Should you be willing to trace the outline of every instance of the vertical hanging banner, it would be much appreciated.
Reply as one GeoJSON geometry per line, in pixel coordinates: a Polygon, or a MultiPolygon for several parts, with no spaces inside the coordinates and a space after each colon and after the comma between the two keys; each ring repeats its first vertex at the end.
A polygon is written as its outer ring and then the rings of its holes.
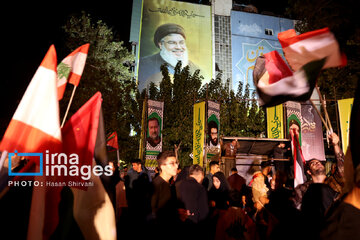
{"type": "Polygon", "coordinates": [[[283,113],[283,106],[284,105],[280,104],[275,106],[266,108],[267,122],[267,132],[268,138],[281,139],[285,138],[284,137],[284,132],[283,113]]]}
{"type": "Polygon", "coordinates": [[[348,145],[349,137],[350,121],[351,111],[354,99],[352,98],[348,98],[350,99],[346,99],[338,100],[338,106],[340,123],[342,146],[343,152],[346,153],[348,145]]]}
{"type": "Polygon", "coordinates": [[[288,101],[285,106],[286,106],[287,125],[287,134],[288,138],[290,135],[289,128],[293,125],[297,125],[299,132],[299,142],[301,147],[302,138],[301,133],[301,118],[302,120],[301,111],[301,104],[298,102],[288,101]]]}
{"type": "Polygon", "coordinates": [[[305,161],[302,152],[301,145],[302,147],[301,123],[302,119],[301,112],[301,105],[299,102],[287,101],[286,104],[287,128],[287,133],[291,141],[292,153],[293,158],[294,162],[294,187],[305,182],[307,179],[304,170],[304,165],[305,161]]]}
{"type": "Polygon", "coordinates": [[[163,121],[163,117],[164,103],[158,101],[148,100],[148,116],[147,120],[146,143],[146,158],[145,165],[146,167],[155,168],[157,165],[156,158],[158,154],[162,151],[162,137],[163,121]]]}
{"type": "Polygon", "coordinates": [[[194,104],[194,108],[193,127],[193,164],[198,164],[203,167],[203,156],[204,142],[205,136],[204,132],[205,128],[205,102],[200,102],[202,103],[198,103],[194,104]]]}
{"type": "Polygon", "coordinates": [[[323,137],[322,124],[321,119],[316,110],[309,101],[305,101],[307,102],[301,104],[301,110],[302,122],[301,131],[302,139],[301,137],[302,143],[302,152],[305,160],[309,160],[313,158],[326,161],[324,148],[323,137]]]}
{"type": "Polygon", "coordinates": [[[207,104],[207,130],[206,147],[207,159],[211,159],[213,157],[217,155],[220,155],[221,150],[219,137],[220,127],[220,104],[212,101],[208,101],[207,104]]]}

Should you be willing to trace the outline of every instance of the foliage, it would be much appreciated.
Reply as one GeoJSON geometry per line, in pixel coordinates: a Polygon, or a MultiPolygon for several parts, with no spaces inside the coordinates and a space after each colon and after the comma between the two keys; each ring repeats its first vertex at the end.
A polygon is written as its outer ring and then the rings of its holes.
{"type": "Polygon", "coordinates": [[[254,137],[258,136],[265,131],[265,121],[263,109],[259,108],[256,102],[254,94],[252,100],[249,99],[249,86],[247,85],[243,94],[241,83],[236,94],[230,88],[229,80],[223,85],[220,73],[206,85],[201,86],[203,77],[199,75],[199,71],[196,71],[192,76],[189,72],[188,66],[182,69],[180,63],[176,66],[174,76],[171,78],[165,65],[161,67],[163,78],[158,87],[151,83],[148,90],[149,99],[161,101],[164,101],[164,118],[163,141],[163,150],[174,149],[175,145],[181,144],[179,152],[179,157],[181,166],[192,165],[192,160],[189,156],[192,151],[193,133],[193,103],[210,100],[220,103],[220,136],[245,136],[254,137]]]}
{"type": "MultiPolygon", "coordinates": [[[[79,85],[76,90],[68,116],[68,119],[87,101],[98,91],[101,91],[103,100],[102,107],[106,130],[107,135],[115,131],[118,133],[120,159],[127,159],[136,157],[139,140],[137,136],[133,137],[129,136],[132,127],[139,132],[140,127],[141,111],[137,111],[143,106],[136,99],[140,97],[136,90],[136,85],[129,68],[129,63],[134,60],[134,56],[124,47],[123,42],[115,40],[113,31],[104,23],[100,20],[94,23],[89,15],[83,12],[79,16],[73,15],[68,21],[63,28],[66,36],[66,47],[69,53],[85,43],[90,43],[90,46],[84,71],[79,85]]],[[[72,84],[68,84],[64,99],[60,101],[61,116],[63,116],[69,101],[73,88],[72,84]]],[[[116,161],[116,155],[111,158],[116,161]]]]}

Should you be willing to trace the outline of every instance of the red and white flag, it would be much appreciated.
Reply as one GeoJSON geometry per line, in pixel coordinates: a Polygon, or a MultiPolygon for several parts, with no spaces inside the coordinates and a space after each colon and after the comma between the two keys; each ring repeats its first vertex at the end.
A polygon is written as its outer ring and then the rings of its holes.
{"type": "Polygon", "coordinates": [[[346,55],[341,54],[338,43],[334,35],[330,32],[329,28],[321,29],[297,35],[294,29],[287,30],[278,34],[278,39],[281,45],[286,59],[293,71],[297,71],[304,65],[312,61],[321,59],[326,58],[326,62],[322,69],[333,67],[346,66],[346,55]]]}
{"type": "Polygon", "coordinates": [[[0,151],[14,152],[13,151],[34,153],[52,149],[56,146],[61,146],[61,133],[59,115],[59,104],[57,99],[56,72],[57,58],[55,48],[52,44],[46,55],[33,77],[15,112],[0,144],[0,151]]]}
{"type": "MultiPolygon", "coordinates": [[[[45,153],[46,150],[57,153],[61,148],[62,143],[59,114],[59,103],[57,97],[56,75],[57,59],[55,48],[52,44],[43,60],[32,79],[9,125],[1,142],[0,147],[0,151],[14,152],[14,150],[23,153],[45,153]]],[[[58,224],[58,204],[60,201],[60,189],[48,187],[43,185],[33,188],[31,207],[29,219],[28,234],[28,239],[48,239],[58,224]]],[[[31,167],[36,166],[35,173],[40,169],[39,159],[34,158],[30,158],[30,162],[20,171],[26,172],[31,167]]],[[[49,179],[44,176],[35,176],[34,181],[44,183],[49,179]]]]}
{"type": "Polygon", "coordinates": [[[78,86],[81,77],[84,69],[90,44],[84,44],[78,48],[61,61],[57,68],[58,75],[57,78],[58,96],[58,100],[61,100],[63,97],[67,82],[68,82],[76,86],[78,86]]]}

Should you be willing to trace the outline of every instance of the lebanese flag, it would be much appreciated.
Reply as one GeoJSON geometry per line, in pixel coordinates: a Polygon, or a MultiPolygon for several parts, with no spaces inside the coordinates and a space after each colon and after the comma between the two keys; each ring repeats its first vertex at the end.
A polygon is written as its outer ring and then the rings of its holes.
{"type": "Polygon", "coordinates": [[[269,107],[281,104],[287,101],[305,101],[309,99],[315,86],[317,78],[325,62],[325,59],[309,62],[300,69],[293,73],[277,51],[272,51],[257,58],[253,72],[253,80],[256,87],[259,98],[258,100],[260,105],[265,107],[269,107]]]}
{"type": "MultiPolygon", "coordinates": [[[[98,92],[89,100],[68,120],[62,129],[63,142],[63,151],[69,156],[74,153],[78,155],[79,163],[79,169],[83,166],[88,166],[92,167],[92,163],[93,159],[99,121],[100,112],[102,100],[100,91],[98,92]]],[[[80,177],[82,176],[68,176],[68,180],[65,176],[65,180],[80,182],[90,181],[89,179],[85,180],[80,177]]],[[[87,189],[87,187],[78,186],[79,189],[87,189]]]]}
{"type": "Polygon", "coordinates": [[[61,100],[63,97],[67,82],[68,82],[76,86],[78,86],[81,77],[85,66],[86,59],[88,54],[89,44],[84,44],[78,48],[61,61],[63,62],[58,65],[57,70],[58,74],[57,78],[58,96],[58,100],[61,100]]]}
{"type": "Polygon", "coordinates": [[[14,150],[31,153],[42,152],[46,150],[54,149],[61,146],[61,135],[59,115],[59,106],[57,98],[56,75],[56,71],[57,59],[54,45],[52,45],[35,73],[22,98],[5,133],[0,145],[0,151],[14,152],[14,150]]]}
{"type": "Polygon", "coordinates": [[[108,137],[107,142],[107,146],[109,150],[109,151],[113,151],[115,149],[119,149],[118,144],[118,139],[117,134],[118,133],[114,132],[108,137]]]}
{"type": "Polygon", "coordinates": [[[297,35],[294,29],[287,30],[278,34],[278,39],[282,47],[285,57],[291,68],[295,71],[299,70],[304,65],[312,61],[321,59],[326,58],[326,61],[323,67],[323,69],[333,67],[345,66],[347,62],[345,54],[341,54],[338,43],[332,32],[330,32],[329,27],[297,35]]]}
{"type": "MultiPolygon", "coordinates": [[[[6,131],[0,146],[0,151],[14,152],[14,150],[24,153],[43,153],[47,150],[50,152],[60,152],[62,142],[60,126],[59,111],[59,105],[57,97],[56,76],[57,57],[54,45],[52,45],[34,75],[24,94],[6,131]]],[[[48,239],[50,235],[55,229],[58,223],[58,204],[60,201],[60,193],[59,188],[47,187],[45,182],[53,178],[43,176],[37,176],[32,180],[45,184],[33,187],[27,237],[30,239],[48,239]]],[[[35,172],[38,172],[40,167],[39,160],[30,158],[30,162],[20,171],[26,172],[31,167],[35,167],[35,172]]],[[[46,161],[44,156],[44,162],[46,161]]]]}

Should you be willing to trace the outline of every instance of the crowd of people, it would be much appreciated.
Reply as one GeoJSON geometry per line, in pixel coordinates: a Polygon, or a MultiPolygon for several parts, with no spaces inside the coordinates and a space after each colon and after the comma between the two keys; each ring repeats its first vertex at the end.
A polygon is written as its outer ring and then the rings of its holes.
{"type": "MultiPolygon", "coordinates": [[[[328,229],[329,220],[327,215],[337,202],[342,201],[341,196],[344,183],[344,155],[339,146],[339,137],[335,134],[331,134],[330,139],[334,148],[337,161],[334,165],[333,171],[326,175],[323,163],[316,159],[308,160],[305,168],[310,180],[294,188],[288,187],[288,174],[280,168],[276,169],[269,161],[261,163],[261,171],[254,172],[251,182],[247,185],[244,178],[239,175],[236,167],[231,169],[231,173],[228,178],[220,169],[219,161],[214,160],[209,163],[209,170],[206,174],[203,167],[196,164],[180,168],[176,155],[173,151],[164,151],[157,156],[158,172],[155,176],[151,174],[138,158],[131,162],[132,167],[126,172],[122,171],[120,181],[116,186],[117,205],[116,210],[118,238],[141,239],[151,237],[158,239],[302,239],[320,239],[324,236],[332,236],[328,229]]],[[[360,221],[360,209],[355,207],[356,211],[348,211],[346,217],[356,220],[348,224],[349,228],[344,231],[351,236],[355,237],[359,230],[351,227],[360,221]]]]}

